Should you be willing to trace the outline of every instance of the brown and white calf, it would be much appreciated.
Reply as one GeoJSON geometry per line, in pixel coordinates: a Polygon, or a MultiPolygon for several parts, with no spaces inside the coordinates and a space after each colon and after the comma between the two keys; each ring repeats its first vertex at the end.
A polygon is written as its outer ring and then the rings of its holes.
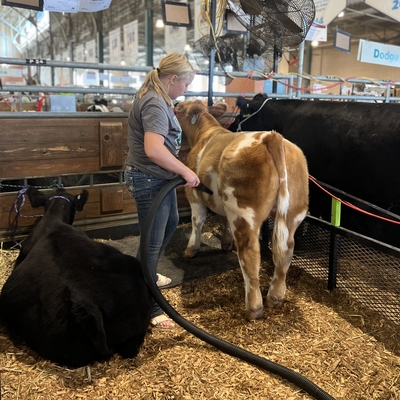
{"type": "Polygon", "coordinates": [[[191,206],[192,216],[192,232],[184,256],[189,258],[194,256],[200,248],[201,232],[206,216],[208,208],[220,215],[224,230],[221,242],[223,250],[231,249],[234,237],[240,266],[244,277],[245,291],[246,318],[250,320],[262,318],[263,302],[259,284],[260,256],[259,238],[261,225],[271,215],[275,218],[272,239],[272,248],[275,270],[267,297],[267,306],[279,306],[285,297],[286,287],[286,275],[293,256],[294,242],[294,233],[307,214],[308,204],[308,171],[305,157],[299,148],[274,131],[234,133],[222,127],[200,101],[186,101],[177,105],[175,112],[189,143],[190,149],[186,162],[187,166],[197,173],[202,183],[213,191],[212,195],[190,188],[186,188],[186,194],[191,206]]]}

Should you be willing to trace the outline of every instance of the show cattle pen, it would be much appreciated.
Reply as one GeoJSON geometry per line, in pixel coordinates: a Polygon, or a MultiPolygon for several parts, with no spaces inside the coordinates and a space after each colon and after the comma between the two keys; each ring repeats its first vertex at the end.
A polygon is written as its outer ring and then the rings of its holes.
{"type": "MultiPolygon", "coordinates": [[[[298,208],[291,220],[300,224],[294,235],[293,257],[286,278],[286,293],[279,307],[266,307],[259,319],[245,320],[246,298],[251,287],[255,288],[266,305],[274,287],[274,247],[269,237],[263,230],[260,243],[259,281],[255,283],[244,275],[246,254],[241,257],[242,245],[239,240],[230,252],[230,239],[202,191],[198,196],[204,203],[195,209],[203,213],[204,224],[193,245],[189,203],[194,196],[177,188],[181,223],[160,262],[159,272],[173,278],[173,284],[161,292],[171,305],[190,322],[215,336],[300,373],[338,400],[400,399],[400,261],[399,248],[312,215],[305,216],[304,183],[304,164],[298,157],[300,150],[294,150],[298,164],[288,160],[288,140],[300,148],[306,157],[310,175],[334,188],[322,187],[330,193],[335,189],[357,196],[357,204],[370,198],[360,198],[362,171],[358,171],[357,192],[340,181],[324,181],[323,173],[334,170],[335,161],[318,154],[325,162],[316,168],[307,148],[291,137],[285,137],[284,125],[256,128],[230,155],[242,154],[247,147],[256,147],[257,138],[267,141],[272,138],[283,144],[290,197],[298,208]],[[294,176],[301,185],[299,189],[290,181],[294,176]],[[273,129],[278,133],[264,134],[273,129]]],[[[63,268],[77,268],[82,259],[98,260],[98,266],[109,266],[99,250],[110,245],[133,260],[139,248],[136,207],[123,182],[124,161],[127,153],[127,114],[94,112],[65,115],[32,113],[0,114],[2,128],[0,151],[0,288],[9,279],[18,287],[15,278],[23,268],[28,274],[26,290],[16,290],[17,297],[34,290],[39,276],[44,277],[40,265],[59,249],[67,252],[70,263],[58,264],[56,255],[50,259],[63,268]],[[21,192],[28,184],[48,200],[54,195],[54,186],[64,186],[68,195],[58,194],[74,201],[87,190],[88,198],[84,208],[78,205],[73,224],[63,223],[64,230],[85,231],[92,239],[86,236],[74,243],[55,234],[47,236],[41,230],[55,206],[67,209],[71,205],[64,199],[54,199],[36,208],[23,201],[21,192]],[[22,260],[30,233],[41,232],[37,246],[22,260]],[[27,271],[29,265],[39,272],[27,271]]],[[[143,343],[134,358],[125,358],[116,351],[107,352],[105,357],[93,357],[88,364],[90,372],[79,363],[68,368],[55,358],[53,362],[36,348],[30,348],[28,336],[25,343],[14,341],[3,323],[0,328],[0,375],[1,399],[179,399],[284,399],[303,400],[313,398],[296,386],[279,377],[219,351],[190,334],[177,324],[172,330],[147,327],[143,343]]],[[[273,192],[264,196],[263,172],[258,170],[251,173],[245,195],[250,199],[263,197],[270,199],[282,193],[278,183],[284,175],[273,172],[273,192]]],[[[380,169],[393,164],[392,156],[395,151],[388,141],[371,147],[382,162],[366,169],[374,183],[367,189],[374,194],[380,169]],[[380,153],[385,145],[388,150],[385,156],[380,153]]],[[[202,118],[198,112],[195,122],[181,120],[184,133],[181,154],[182,160],[195,164],[198,152],[188,156],[194,147],[189,135],[202,118]]],[[[224,194],[237,211],[250,205],[239,198],[237,186],[232,182],[224,194]]],[[[203,183],[222,198],[211,169],[216,161],[210,157],[208,168],[210,180],[204,174],[203,183]]],[[[293,123],[292,131],[327,135],[327,130],[293,123]]],[[[34,309],[41,304],[52,305],[51,296],[44,295],[35,303],[34,296],[28,299],[34,309]]],[[[65,281],[57,280],[52,288],[66,293],[71,289],[65,281]]],[[[378,131],[372,123],[367,134],[383,135],[382,127],[391,121],[386,117],[378,131]]],[[[244,174],[254,158],[249,155],[239,167],[244,174]]],[[[351,173],[338,164],[345,183],[351,173]]],[[[112,334],[123,333],[124,329],[111,323],[112,334]]],[[[265,225],[266,233],[273,229],[274,223],[269,218],[265,225]]],[[[283,108],[281,113],[288,122],[294,117],[283,108]]],[[[258,242],[254,235],[244,240],[243,245],[258,242]]],[[[337,146],[350,136],[338,133],[337,146]]],[[[85,288],[88,278],[83,276],[78,286],[85,288]]],[[[7,283],[3,296],[11,302],[7,283]]],[[[309,181],[310,191],[322,190],[309,181]]],[[[18,320],[19,315],[8,315],[17,323],[26,323],[18,320]]],[[[389,172],[396,183],[397,169],[389,172]]],[[[381,175],[381,183],[387,183],[388,176],[381,175]]],[[[316,107],[323,102],[305,102],[316,107]]],[[[234,227],[233,236],[243,231],[234,227]]],[[[352,127],[360,126],[361,122],[353,121],[352,127]]],[[[225,133],[240,138],[241,134],[225,133]]]]}

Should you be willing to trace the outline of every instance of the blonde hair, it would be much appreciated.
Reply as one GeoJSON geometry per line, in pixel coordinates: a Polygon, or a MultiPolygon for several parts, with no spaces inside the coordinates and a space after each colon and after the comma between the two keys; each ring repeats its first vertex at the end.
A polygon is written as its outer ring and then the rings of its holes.
{"type": "Polygon", "coordinates": [[[195,75],[193,67],[186,57],[177,53],[171,53],[161,59],[158,68],[154,69],[148,73],[142,85],[136,94],[138,98],[142,98],[147,93],[151,87],[163,98],[171,108],[173,105],[172,101],[168,94],[167,90],[161,82],[160,78],[171,75],[177,75],[179,80],[187,79],[195,75]]]}

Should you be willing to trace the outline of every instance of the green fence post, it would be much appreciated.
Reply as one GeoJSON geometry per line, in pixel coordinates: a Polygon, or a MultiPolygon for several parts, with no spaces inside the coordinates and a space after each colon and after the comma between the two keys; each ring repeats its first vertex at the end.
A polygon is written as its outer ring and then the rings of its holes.
{"type": "Polygon", "coordinates": [[[331,224],[336,227],[340,226],[341,214],[341,203],[340,201],[335,199],[336,198],[332,198],[331,217],[331,224]]]}
{"type": "Polygon", "coordinates": [[[341,215],[341,202],[334,198],[332,198],[331,215],[331,224],[332,226],[330,238],[329,261],[328,284],[328,290],[332,290],[336,288],[337,278],[337,267],[339,244],[339,236],[337,233],[337,229],[340,225],[341,215]]]}

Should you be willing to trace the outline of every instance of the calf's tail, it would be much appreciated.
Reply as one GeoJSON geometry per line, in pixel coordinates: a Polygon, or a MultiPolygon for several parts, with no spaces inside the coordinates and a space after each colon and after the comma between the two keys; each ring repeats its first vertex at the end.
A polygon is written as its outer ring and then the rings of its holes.
{"type": "Polygon", "coordinates": [[[284,256],[288,249],[287,245],[289,232],[286,221],[287,213],[289,209],[290,198],[288,186],[288,176],[283,141],[282,135],[275,131],[272,131],[269,135],[265,136],[264,143],[267,147],[273,159],[279,178],[279,185],[276,202],[276,211],[273,231],[272,242],[274,247],[273,252],[277,256],[284,256]]]}

